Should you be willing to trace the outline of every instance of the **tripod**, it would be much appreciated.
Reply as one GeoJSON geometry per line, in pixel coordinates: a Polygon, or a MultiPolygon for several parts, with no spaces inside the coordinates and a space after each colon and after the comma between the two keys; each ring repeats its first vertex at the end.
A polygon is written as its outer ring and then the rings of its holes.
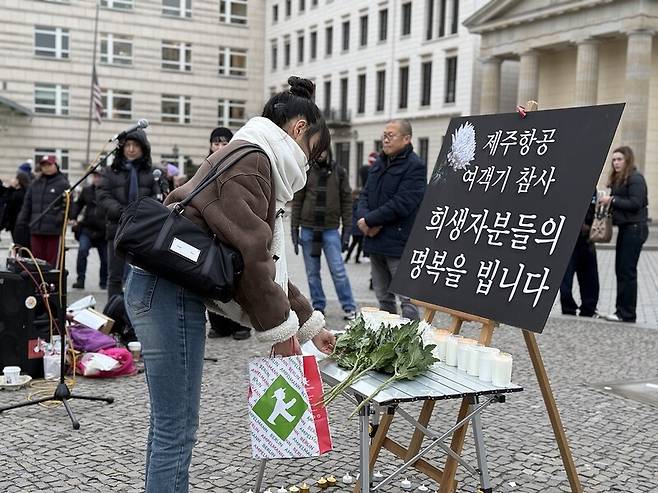
{"type": "MultiPolygon", "coordinates": [[[[65,282],[63,282],[59,293],[59,301],[57,304],[58,312],[57,316],[58,320],[60,337],[60,375],[59,382],[53,396],[0,408],[0,413],[12,409],[35,405],[45,402],[52,401],[58,401],[62,403],[67,412],[72,423],[73,429],[77,430],[80,428],[80,424],[73,413],[68,401],[72,399],[78,399],[94,401],[103,401],[109,404],[114,403],[114,398],[110,397],[97,397],[72,394],[65,382],[64,372],[65,362],[65,347],[66,332],[65,328],[66,318],[67,294],[67,287],[65,282]]],[[[30,227],[39,222],[43,216],[52,209],[60,204],[65,198],[70,201],[70,192],[74,190],[90,175],[102,164],[106,163],[111,151],[103,156],[97,163],[90,167],[84,175],[68,190],[61,196],[52,201],[44,211],[34,220],[30,223],[30,227]]],[[[63,276],[65,272],[66,259],[65,252],[62,251],[60,268],[63,276]]],[[[64,237],[60,246],[64,249],[64,237]]]]}

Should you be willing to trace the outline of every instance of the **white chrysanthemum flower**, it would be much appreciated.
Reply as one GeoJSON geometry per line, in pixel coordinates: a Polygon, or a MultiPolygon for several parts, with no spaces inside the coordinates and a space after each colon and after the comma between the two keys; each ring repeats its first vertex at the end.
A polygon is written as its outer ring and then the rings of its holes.
{"type": "Polygon", "coordinates": [[[448,154],[448,163],[456,170],[466,169],[475,157],[476,144],[475,137],[475,129],[473,125],[467,121],[456,130],[452,137],[452,144],[451,149],[448,154]]]}

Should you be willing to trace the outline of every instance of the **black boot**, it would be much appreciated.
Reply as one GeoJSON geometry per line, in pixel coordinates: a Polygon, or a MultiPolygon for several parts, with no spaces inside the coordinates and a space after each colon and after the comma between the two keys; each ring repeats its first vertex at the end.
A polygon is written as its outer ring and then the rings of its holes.
{"type": "Polygon", "coordinates": [[[78,279],[72,286],[72,288],[77,289],[84,289],[84,280],[78,279]]]}

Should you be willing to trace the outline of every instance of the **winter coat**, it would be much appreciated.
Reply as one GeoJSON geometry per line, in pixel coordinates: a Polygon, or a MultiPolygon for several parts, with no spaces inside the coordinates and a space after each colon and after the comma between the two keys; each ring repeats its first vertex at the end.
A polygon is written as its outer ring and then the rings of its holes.
{"type": "Polygon", "coordinates": [[[620,226],[632,224],[646,224],[648,220],[648,195],[646,182],[643,176],[635,169],[628,178],[626,182],[620,185],[613,185],[611,189],[611,195],[613,196],[612,209],[613,224],[620,226]]]}
{"type": "Polygon", "coordinates": [[[17,220],[17,225],[29,227],[30,234],[35,235],[61,235],[64,218],[63,201],[51,209],[37,222],[33,225],[29,225],[40,216],[56,198],[61,197],[64,191],[71,187],[66,176],[59,171],[56,174],[48,176],[43,174],[32,182],[26,193],[20,213],[17,220]]]}
{"type": "Polygon", "coordinates": [[[426,165],[413,150],[412,144],[408,144],[397,156],[389,157],[382,153],[371,167],[359,199],[358,218],[364,218],[369,227],[381,226],[382,228],[375,237],[366,236],[364,240],[364,252],[368,254],[377,254],[397,258],[401,257],[427,186],[427,170],[426,165]]]}
{"type": "Polygon", "coordinates": [[[12,232],[14,229],[26,195],[26,189],[22,188],[17,189],[12,187],[7,190],[7,204],[3,220],[2,228],[12,232]]]}
{"type": "Polygon", "coordinates": [[[352,223],[352,201],[351,190],[345,169],[332,163],[328,165],[313,164],[307,173],[307,182],[305,187],[294,195],[292,206],[292,226],[295,230],[298,226],[326,230],[339,228],[342,222],[343,228],[350,228],[352,223]],[[319,185],[326,176],[326,192],[319,189],[319,185]]]}
{"type": "Polygon", "coordinates": [[[358,206],[359,202],[357,200],[353,202],[352,211],[352,228],[351,233],[353,237],[359,237],[363,236],[362,231],[358,228],[357,223],[359,218],[358,213],[358,206]]]}
{"type": "MultiPolygon", "coordinates": [[[[264,332],[280,326],[288,319],[290,310],[296,312],[300,327],[311,318],[313,310],[309,302],[294,284],[288,282],[288,295],[275,281],[275,260],[270,251],[272,244],[276,208],[271,165],[266,155],[261,153],[251,153],[233,165],[197,195],[185,209],[184,215],[204,229],[215,234],[220,241],[236,249],[241,253],[244,264],[243,272],[237,282],[235,300],[248,315],[254,330],[264,332]]],[[[209,172],[210,164],[206,159],[196,173],[188,182],[172,191],[165,200],[165,205],[182,201],[209,172]]],[[[227,153],[245,142],[234,140],[216,153],[227,153]]]]}
{"type": "Polygon", "coordinates": [[[78,221],[79,232],[84,233],[90,237],[93,243],[105,239],[105,232],[106,228],[104,211],[98,207],[96,194],[98,188],[92,184],[84,187],[74,204],[73,213],[69,216],[73,219],[78,218],[82,213],[82,217],[78,221]]]}
{"type": "MultiPolygon", "coordinates": [[[[112,166],[103,170],[99,187],[96,192],[97,203],[104,215],[106,228],[106,240],[113,241],[116,234],[118,222],[125,208],[130,203],[128,198],[130,179],[130,171],[126,165],[126,160],[121,151],[118,151],[112,166]]],[[[132,163],[138,171],[138,190],[137,197],[147,196],[154,197],[161,195],[161,190],[152,173],[150,146],[143,131],[139,129],[127,135],[126,140],[130,139],[138,141],[142,148],[143,156],[132,163]]]]}

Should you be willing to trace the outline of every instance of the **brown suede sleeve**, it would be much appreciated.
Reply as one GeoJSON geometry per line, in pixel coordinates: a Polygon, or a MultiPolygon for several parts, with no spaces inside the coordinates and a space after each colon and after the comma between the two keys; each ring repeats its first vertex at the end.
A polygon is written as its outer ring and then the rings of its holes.
{"type": "Polygon", "coordinates": [[[287,320],[290,309],[290,303],[284,291],[275,281],[275,263],[270,250],[272,239],[272,230],[268,222],[268,213],[271,191],[269,176],[259,172],[246,172],[233,175],[222,181],[217,199],[207,203],[201,211],[204,219],[213,232],[239,251],[243,258],[245,267],[237,286],[236,300],[250,317],[253,327],[260,332],[274,328],[287,320]]]}
{"type": "Polygon", "coordinates": [[[291,281],[288,281],[288,297],[290,304],[292,310],[296,312],[299,321],[299,325],[302,326],[311,316],[313,312],[313,309],[309,301],[291,281]]]}

